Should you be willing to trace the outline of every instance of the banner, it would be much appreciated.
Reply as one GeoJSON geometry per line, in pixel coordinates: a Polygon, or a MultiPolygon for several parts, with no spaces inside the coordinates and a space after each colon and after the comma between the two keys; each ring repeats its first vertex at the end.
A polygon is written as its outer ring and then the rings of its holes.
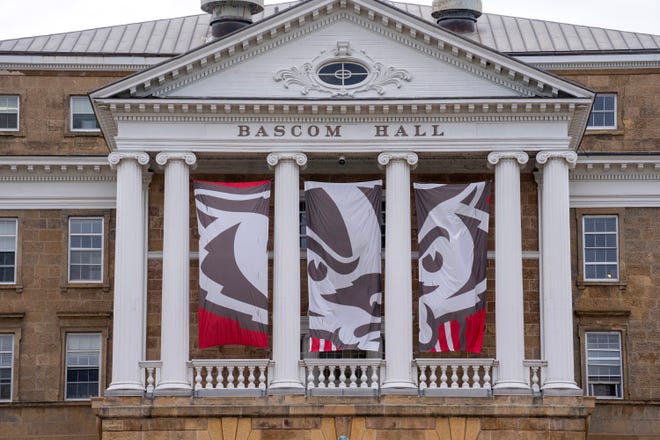
{"type": "Polygon", "coordinates": [[[194,181],[194,188],[199,234],[199,348],[232,344],[267,347],[268,339],[268,264],[267,247],[269,220],[270,181],[231,183],[194,181]]]}
{"type": "Polygon", "coordinates": [[[353,349],[378,351],[380,347],[382,291],[381,284],[381,235],[380,228],[382,180],[356,183],[335,183],[305,182],[305,188],[308,277],[309,309],[310,351],[328,351],[353,349]]]}
{"type": "Polygon", "coordinates": [[[418,225],[420,295],[419,300],[419,336],[420,352],[463,351],[478,353],[482,348],[486,309],[485,305],[490,181],[468,184],[414,184],[418,225]]]}

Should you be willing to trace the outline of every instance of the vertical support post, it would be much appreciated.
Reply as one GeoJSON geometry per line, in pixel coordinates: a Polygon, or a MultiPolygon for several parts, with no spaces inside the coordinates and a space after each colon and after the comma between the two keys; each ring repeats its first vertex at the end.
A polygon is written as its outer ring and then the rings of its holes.
{"type": "Polygon", "coordinates": [[[527,163],[528,155],[523,152],[493,152],[488,155],[488,163],[495,167],[495,245],[496,337],[496,355],[499,362],[498,377],[493,389],[499,394],[515,394],[529,390],[528,373],[523,365],[524,357],[524,320],[521,225],[520,166],[527,163]]]}
{"type": "Polygon", "coordinates": [[[143,337],[145,325],[145,286],[146,274],[145,247],[145,228],[146,220],[143,191],[143,166],[149,163],[149,156],[145,153],[110,153],[108,159],[112,167],[116,167],[117,171],[115,262],[114,290],[112,382],[104,395],[142,395],[144,391],[142,370],[138,363],[143,360],[145,341],[143,337]]]}
{"type": "Polygon", "coordinates": [[[189,152],[160,152],[156,158],[156,162],[165,168],[163,247],[161,327],[161,359],[163,363],[160,381],[155,391],[156,395],[190,395],[193,385],[189,382],[187,363],[189,359],[189,267],[190,263],[189,246],[190,235],[189,220],[189,167],[196,163],[196,156],[189,152]]]}
{"type": "Polygon", "coordinates": [[[539,152],[536,157],[537,163],[543,166],[542,211],[542,264],[543,320],[542,336],[545,360],[547,360],[547,367],[542,379],[544,392],[572,395],[580,395],[581,391],[574,380],[573,323],[571,272],[569,205],[569,167],[574,166],[577,161],[577,154],[571,150],[558,152],[539,152]]]}
{"type": "Polygon", "coordinates": [[[299,168],[307,164],[307,156],[301,153],[270,153],[267,158],[267,164],[275,170],[274,201],[273,301],[273,357],[274,365],[270,379],[269,392],[293,394],[304,393],[304,387],[299,376],[300,342],[300,259],[299,236],[299,168]]]}
{"type": "Polygon", "coordinates": [[[385,334],[387,345],[385,356],[387,367],[385,380],[381,388],[383,393],[417,392],[416,377],[412,370],[412,290],[410,182],[410,170],[418,163],[418,156],[411,152],[389,152],[378,155],[378,164],[386,169],[386,227],[385,250],[385,334]]]}

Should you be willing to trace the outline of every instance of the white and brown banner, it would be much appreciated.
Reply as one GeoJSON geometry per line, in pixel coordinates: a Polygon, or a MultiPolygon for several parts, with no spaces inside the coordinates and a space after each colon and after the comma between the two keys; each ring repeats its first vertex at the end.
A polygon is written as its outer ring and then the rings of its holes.
{"type": "Polygon", "coordinates": [[[485,320],[485,308],[490,181],[467,184],[414,184],[418,225],[420,293],[419,302],[419,336],[420,352],[463,351],[476,353],[481,352],[485,320]]]}
{"type": "Polygon", "coordinates": [[[264,347],[268,345],[268,262],[267,249],[269,218],[270,181],[230,183],[194,181],[194,190],[199,232],[199,347],[234,344],[264,347]]]}
{"type": "Polygon", "coordinates": [[[355,183],[333,183],[305,182],[305,197],[307,216],[307,264],[309,300],[310,351],[328,351],[354,349],[378,351],[380,347],[382,290],[381,285],[381,238],[380,225],[382,180],[355,183]]]}

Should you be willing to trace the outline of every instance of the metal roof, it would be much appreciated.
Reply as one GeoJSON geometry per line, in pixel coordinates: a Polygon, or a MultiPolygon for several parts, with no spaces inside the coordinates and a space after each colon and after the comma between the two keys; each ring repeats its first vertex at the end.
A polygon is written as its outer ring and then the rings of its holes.
{"type": "MultiPolygon", "coordinates": [[[[56,34],[0,41],[0,52],[8,53],[139,55],[172,56],[187,52],[206,43],[210,32],[209,22],[210,14],[200,14],[191,16],[151,21],[56,34]]],[[[500,52],[512,54],[538,53],[601,52],[660,50],[660,35],[652,35],[499,15],[486,13],[481,16],[477,24],[477,32],[465,36],[500,52]]],[[[394,6],[410,14],[431,22],[435,21],[431,16],[431,6],[391,2],[394,6]]],[[[254,16],[255,22],[271,16],[300,2],[295,1],[265,6],[265,11],[254,16]]]]}

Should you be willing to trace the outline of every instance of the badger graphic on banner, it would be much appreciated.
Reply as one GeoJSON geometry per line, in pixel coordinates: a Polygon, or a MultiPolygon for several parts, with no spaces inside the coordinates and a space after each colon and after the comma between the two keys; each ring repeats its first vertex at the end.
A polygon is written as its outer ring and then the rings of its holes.
{"type": "Polygon", "coordinates": [[[328,351],[354,349],[378,351],[380,347],[382,291],[381,286],[381,238],[380,225],[382,180],[356,183],[335,183],[305,182],[307,251],[309,306],[310,351],[328,351]]]}
{"type": "Polygon", "coordinates": [[[199,232],[199,348],[232,344],[266,347],[268,340],[268,262],[267,249],[269,218],[270,181],[230,183],[194,181],[194,190],[199,232]]]}
{"type": "Polygon", "coordinates": [[[469,184],[414,184],[418,225],[420,295],[419,300],[419,339],[420,351],[425,352],[455,351],[480,352],[482,347],[486,308],[485,304],[490,182],[481,182],[469,184]]]}

